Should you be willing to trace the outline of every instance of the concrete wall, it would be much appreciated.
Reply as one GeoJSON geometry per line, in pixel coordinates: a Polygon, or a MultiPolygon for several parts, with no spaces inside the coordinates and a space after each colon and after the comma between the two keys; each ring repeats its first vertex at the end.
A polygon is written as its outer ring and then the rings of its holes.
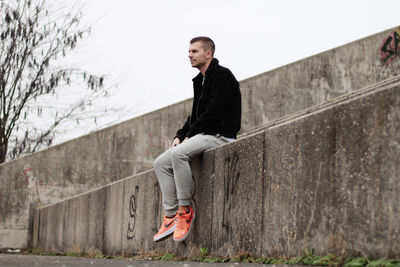
{"type": "Polygon", "coordinates": [[[193,204],[197,213],[193,231],[185,243],[176,243],[171,240],[156,243],[151,240],[157,231],[162,216],[159,186],[152,170],[122,180],[105,187],[35,211],[34,246],[47,251],[96,251],[109,254],[166,253],[188,256],[199,254],[199,248],[208,248],[216,255],[224,256],[246,251],[265,256],[290,256],[302,254],[305,248],[314,248],[317,254],[361,255],[373,258],[400,257],[400,161],[400,81],[391,84],[325,106],[311,113],[271,127],[232,143],[207,151],[193,162],[195,190],[193,204]]]}
{"type": "Polygon", "coordinates": [[[159,154],[169,146],[174,129],[179,127],[180,121],[184,120],[185,112],[191,109],[189,102],[183,102],[165,108],[117,125],[48,149],[14,161],[0,165],[0,247],[27,247],[29,235],[28,227],[31,206],[39,206],[54,202],[101,186],[144,170],[151,168],[154,155],[159,154]]]}
{"type": "MultiPolygon", "coordinates": [[[[11,162],[0,165],[0,248],[11,247],[26,247],[28,243],[29,216],[31,207],[51,203],[149,169],[154,158],[169,146],[171,139],[190,112],[192,100],[187,100],[111,127],[11,162]]],[[[396,75],[400,69],[400,60],[395,60],[386,66],[382,64],[379,51],[380,45],[393,30],[389,30],[338,48],[259,75],[240,82],[243,99],[243,122],[242,132],[246,132],[252,128],[333,98],[396,75]]]]}

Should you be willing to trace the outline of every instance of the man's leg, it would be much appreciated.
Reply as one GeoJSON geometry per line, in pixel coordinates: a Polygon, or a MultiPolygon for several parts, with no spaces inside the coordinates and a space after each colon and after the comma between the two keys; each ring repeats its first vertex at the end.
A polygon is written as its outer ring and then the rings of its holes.
{"type": "Polygon", "coordinates": [[[178,201],[176,193],[176,188],[173,171],[172,169],[171,154],[172,147],[156,158],[153,164],[154,169],[162,192],[163,205],[166,216],[171,216],[175,215],[178,209],[178,201]]]}
{"type": "Polygon", "coordinates": [[[224,144],[228,142],[225,138],[211,135],[198,134],[192,137],[171,149],[171,154],[170,154],[172,165],[176,188],[177,197],[179,202],[179,206],[177,227],[174,233],[174,241],[181,241],[185,240],[190,230],[194,216],[194,212],[190,206],[190,202],[192,190],[192,174],[189,163],[189,160],[208,149],[224,144]]]}
{"type": "Polygon", "coordinates": [[[212,135],[197,134],[178,145],[172,148],[170,156],[172,164],[173,172],[176,188],[177,197],[179,201],[179,206],[189,206],[191,197],[192,185],[192,174],[189,163],[189,160],[205,151],[205,150],[227,143],[226,139],[212,135]]]}
{"type": "Polygon", "coordinates": [[[176,194],[176,190],[174,178],[172,168],[172,164],[170,156],[172,147],[170,148],[154,160],[153,166],[162,192],[163,205],[165,213],[162,224],[157,234],[153,238],[154,241],[160,241],[168,237],[173,234],[176,228],[176,215],[178,208],[178,200],[176,194]]]}

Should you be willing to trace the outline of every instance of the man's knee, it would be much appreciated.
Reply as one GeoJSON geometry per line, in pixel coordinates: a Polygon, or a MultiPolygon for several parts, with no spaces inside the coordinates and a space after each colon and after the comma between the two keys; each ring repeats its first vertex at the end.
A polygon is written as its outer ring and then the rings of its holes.
{"type": "Polygon", "coordinates": [[[159,157],[157,157],[153,162],[153,168],[155,169],[159,169],[159,168],[161,165],[159,157]]]}
{"type": "Polygon", "coordinates": [[[167,154],[166,156],[164,152],[163,154],[159,155],[153,162],[153,168],[156,169],[160,169],[165,166],[166,166],[168,162],[167,159],[167,154]]]}
{"type": "Polygon", "coordinates": [[[183,152],[181,148],[177,146],[171,150],[171,152],[170,156],[172,161],[183,160],[189,160],[189,157],[185,155],[184,150],[183,152]]]}

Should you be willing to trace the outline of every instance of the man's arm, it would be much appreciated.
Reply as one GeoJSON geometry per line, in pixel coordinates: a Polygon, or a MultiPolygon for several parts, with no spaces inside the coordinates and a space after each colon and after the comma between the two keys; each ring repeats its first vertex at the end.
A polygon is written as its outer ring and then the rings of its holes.
{"type": "Polygon", "coordinates": [[[174,138],[173,144],[174,146],[180,143],[185,139],[187,131],[189,130],[190,121],[190,117],[189,115],[185,123],[182,128],[178,130],[174,138]],[[177,138],[179,142],[177,143],[176,143],[175,139],[176,141],[177,138]]]}

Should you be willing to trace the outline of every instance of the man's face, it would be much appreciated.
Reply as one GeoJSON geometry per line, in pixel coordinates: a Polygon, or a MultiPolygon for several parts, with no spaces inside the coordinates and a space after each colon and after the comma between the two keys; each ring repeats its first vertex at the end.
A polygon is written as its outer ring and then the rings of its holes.
{"type": "Polygon", "coordinates": [[[206,51],[204,50],[202,42],[198,41],[200,42],[197,42],[190,44],[189,53],[189,57],[192,67],[198,68],[199,69],[206,64],[211,55],[211,51],[206,51]]]}

